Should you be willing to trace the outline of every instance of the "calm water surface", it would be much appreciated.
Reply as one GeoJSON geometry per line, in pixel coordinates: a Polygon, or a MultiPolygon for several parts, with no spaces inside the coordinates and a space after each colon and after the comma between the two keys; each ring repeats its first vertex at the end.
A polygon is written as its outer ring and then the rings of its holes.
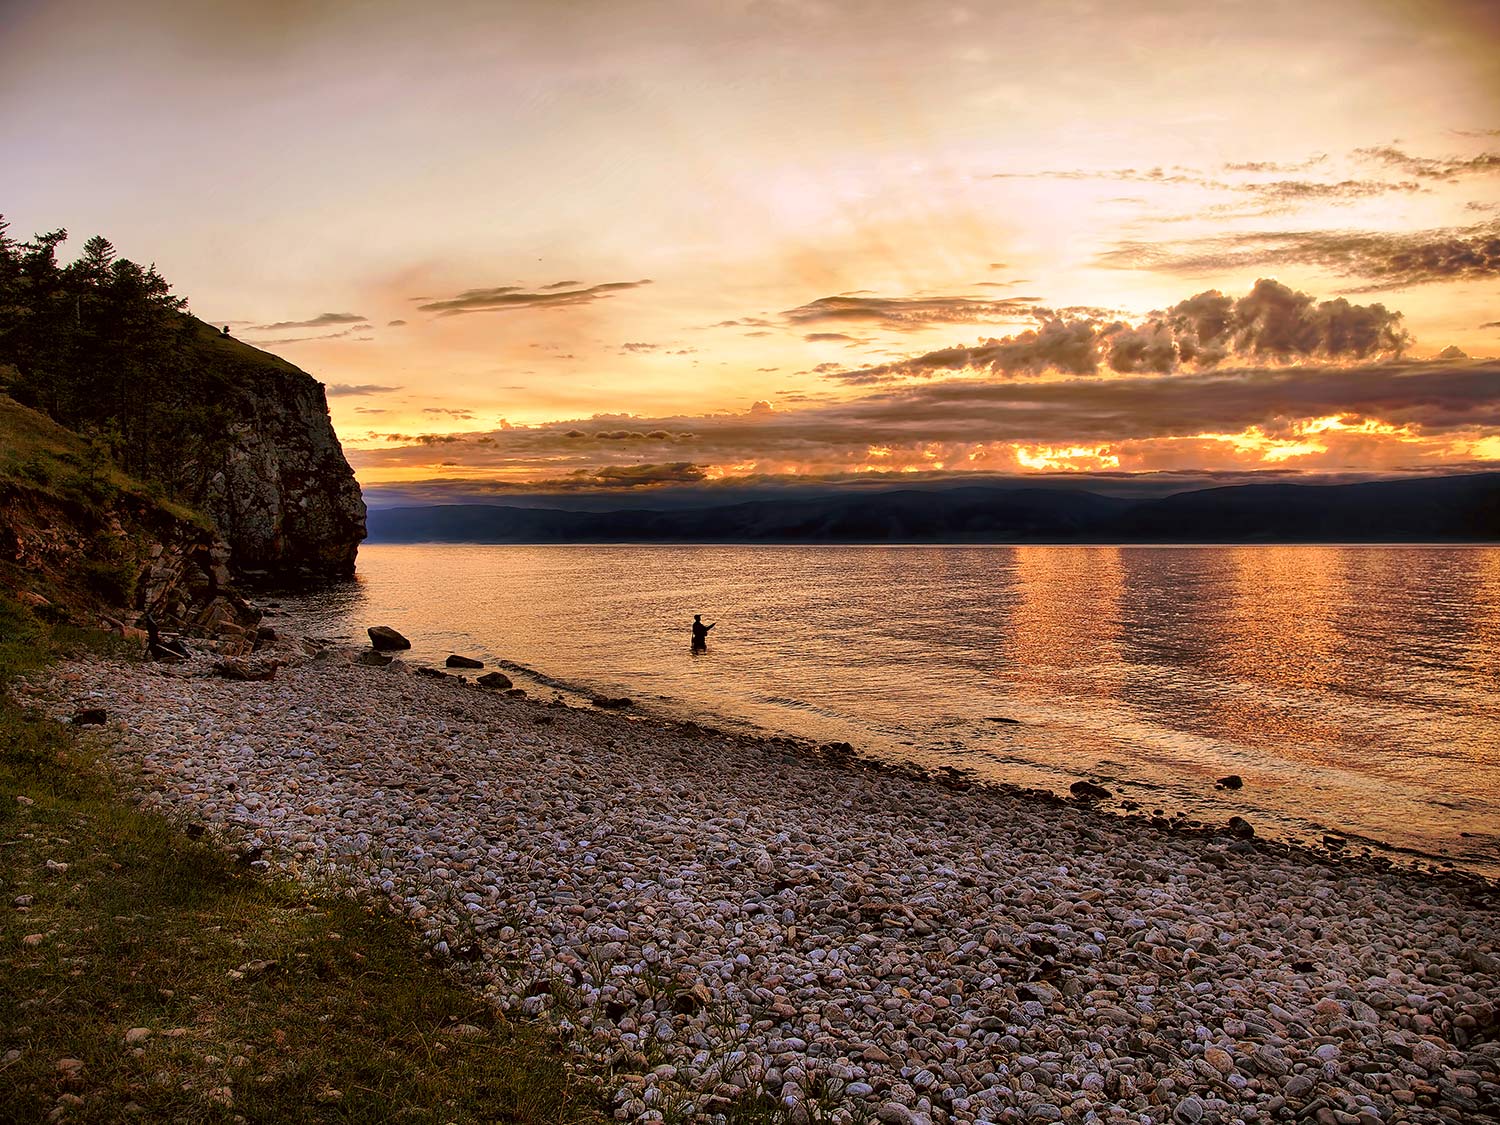
{"type": "Polygon", "coordinates": [[[439,663],[450,651],[518,663],[541,675],[516,679],[534,690],[544,680],[625,696],[675,715],[851,743],[882,756],[973,770],[982,778],[1060,788],[1083,776],[1098,777],[1141,805],[1220,821],[1240,812],[1266,832],[1305,839],[1330,829],[1424,852],[1491,875],[1500,874],[1500,548],[1288,546],[1258,547],[897,547],[373,545],[361,548],[357,582],[282,604],[307,631],[361,641],[368,624],[391,624],[413,640],[412,659],[439,663]],[[689,652],[689,624],[695,611],[718,623],[705,655],[689,652]],[[1246,780],[1239,793],[1216,793],[1212,780],[1231,772],[1246,780]]]}

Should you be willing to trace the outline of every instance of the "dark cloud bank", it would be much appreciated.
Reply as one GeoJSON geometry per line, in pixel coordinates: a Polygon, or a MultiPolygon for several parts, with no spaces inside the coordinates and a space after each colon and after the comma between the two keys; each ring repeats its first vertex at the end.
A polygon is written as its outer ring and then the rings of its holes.
{"type": "Polygon", "coordinates": [[[1106,367],[1120,373],[1146,372],[1171,373],[1186,368],[1213,368],[1234,357],[1262,363],[1314,359],[1334,362],[1402,354],[1410,339],[1401,326],[1401,314],[1379,304],[1355,305],[1342,298],[1322,302],[1270,279],[1261,279],[1247,295],[1237,300],[1214,290],[1203,292],[1134,324],[1092,316],[1059,315],[1042,307],[1031,310],[1039,323],[1035,329],[971,346],[953,347],[870,368],[832,373],[829,377],[851,384],[881,383],[904,377],[928,377],[941,372],[968,369],[1010,376],[1054,370],[1077,375],[1091,375],[1106,367]]]}
{"type": "Polygon", "coordinates": [[[1241,298],[1205,291],[1135,323],[1037,308],[1037,328],[1004,338],[933,352],[858,372],[830,371],[829,378],[847,384],[874,384],[863,396],[778,410],[763,402],[743,413],[655,418],[618,414],[470,434],[384,435],[396,447],[359,450],[351,456],[361,468],[429,466],[434,445],[486,480],[430,482],[435,494],[453,497],[614,493],[777,486],[775,474],[795,474],[797,483],[877,479],[879,474],[852,476],[855,467],[927,469],[926,457],[948,467],[936,479],[966,479],[965,469],[987,449],[1096,447],[1169,471],[1224,462],[1236,434],[1296,445],[1311,419],[1336,419],[1340,431],[1327,439],[1356,452],[1381,441],[1385,471],[1452,471],[1459,468],[1452,453],[1500,431],[1500,361],[1454,356],[1421,362],[1399,358],[1409,342],[1398,313],[1381,305],[1319,300],[1265,278],[1241,298]],[[723,478],[727,466],[748,466],[723,478]]]}

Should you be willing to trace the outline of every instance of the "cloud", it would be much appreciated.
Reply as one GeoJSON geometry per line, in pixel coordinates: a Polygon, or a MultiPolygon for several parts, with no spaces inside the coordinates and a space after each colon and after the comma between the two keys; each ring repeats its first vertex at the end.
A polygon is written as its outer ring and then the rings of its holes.
{"type": "Polygon", "coordinates": [[[791,324],[798,326],[829,322],[851,322],[872,323],[884,328],[905,331],[921,329],[936,324],[981,322],[1029,315],[1038,298],[1019,297],[996,300],[959,296],[905,297],[873,297],[840,295],[821,298],[783,312],[782,316],[791,324]]]}
{"type": "Polygon", "coordinates": [[[1477,327],[1481,329],[1492,328],[1500,328],[1500,320],[1485,322],[1479,325],[1477,327]]]}
{"type": "Polygon", "coordinates": [[[1252,194],[1269,202],[1299,202],[1305,200],[1326,200],[1359,199],[1393,193],[1410,194],[1425,190],[1420,183],[1412,181],[1344,180],[1335,182],[1300,180],[1281,180],[1235,186],[1234,191],[1252,194]]]}
{"type": "Polygon", "coordinates": [[[384,433],[371,431],[368,436],[373,439],[381,440],[398,445],[414,445],[429,446],[443,444],[460,444],[469,439],[465,434],[422,434],[384,433]]]}
{"type": "Polygon", "coordinates": [[[642,342],[627,342],[621,345],[620,351],[623,353],[647,353],[655,351],[659,349],[660,345],[652,343],[642,342]]]}
{"type": "Polygon", "coordinates": [[[603,283],[581,288],[563,288],[577,283],[555,283],[540,290],[528,291],[516,286],[470,289],[449,298],[425,302],[417,306],[420,311],[431,312],[444,317],[471,313],[512,311],[533,308],[557,308],[589,304],[625,291],[651,284],[651,279],[603,283]]]}
{"type": "Polygon", "coordinates": [[[1354,150],[1354,155],[1367,161],[1398,169],[1404,174],[1426,179],[1453,181],[1462,176],[1500,173],[1500,153],[1484,153],[1471,157],[1430,158],[1413,156],[1392,146],[1374,146],[1354,150]]]}
{"type": "MultiPolygon", "coordinates": [[[[1185,372],[995,381],[954,378],[884,387],[852,399],[835,399],[772,412],[665,418],[613,416],[632,432],[694,432],[692,461],[639,466],[640,442],[586,440],[601,419],[567,421],[477,435],[444,447],[470,470],[531,485],[569,477],[574,488],[645,484],[731,475],[906,469],[917,471],[1023,469],[1015,450],[1096,450],[1136,468],[1257,467],[1266,448],[1274,451],[1273,466],[1292,456],[1325,456],[1332,466],[1454,466],[1454,449],[1500,432],[1500,361],[1394,361],[1346,365],[1251,366],[1185,372]]],[[[431,465],[431,447],[415,437],[405,446],[351,451],[360,469],[431,465]]],[[[1196,308],[1193,314],[1213,321],[1214,308],[1196,308]]]]}
{"type": "Polygon", "coordinates": [[[1164,184],[1190,184],[1214,187],[1228,186],[1222,182],[1208,177],[1200,172],[1180,166],[1169,169],[1159,167],[1148,169],[1123,168],[1115,169],[1079,169],[992,173],[990,178],[1001,179],[1105,180],[1164,184]]]}
{"type": "Polygon", "coordinates": [[[292,329],[315,328],[344,324],[358,324],[366,322],[368,318],[362,315],[349,313],[324,313],[308,320],[278,322],[252,326],[251,331],[279,331],[292,329]]]}
{"type": "Polygon", "coordinates": [[[1246,296],[1237,300],[1211,289],[1134,324],[1102,317],[1102,310],[1037,311],[1038,327],[971,346],[952,347],[864,369],[828,372],[829,377],[848,384],[867,385],[908,377],[929,378],[947,371],[973,370],[1006,376],[1036,375],[1046,371],[1092,376],[1104,365],[1118,372],[1172,373],[1184,367],[1214,367],[1232,355],[1256,361],[1283,362],[1313,358],[1336,362],[1402,354],[1410,339],[1401,327],[1401,314],[1378,304],[1354,305],[1343,298],[1320,302],[1271,279],[1261,279],[1246,296]]]}
{"type": "Polygon", "coordinates": [[[774,322],[761,317],[744,317],[734,319],[722,320],[706,327],[711,328],[748,327],[761,328],[771,328],[776,326],[774,322]]]}
{"type": "Polygon", "coordinates": [[[813,332],[804,335],[804,340],[808,342],[853,342],[857,343],[864,342],[853,336],[844,333],[834,332],[813,332]]]}
{"type": "Polygon", "coordinates": [[[439,407],[424,407],[422,413],[445,415],[460,419],[471,419],[475,416],[472,411],[464,409],[447,408],[439,407]]]}
{"type": "Polygon", "coordinates": [[[1111,268],[1146,269],[1187,275],[1254,268],[1272,264],[1313,265],[1342,276],[1364,279],[1367,283],[1350,292],[1374,292],[1442,281],[1487,279],[1500,276],[1500,222],[1467,227],[1399,233],[1360,231],[1267,231],[1170,243],[1123,242],[1095,258],[1098,264],[1111,268]]]}
{"type": "MultiPolygon", "coordinates": [[[[650,441],[681,441],[693,439],[695,434],[691,432],[674,432],[668,429],[658,428],[648,430],[636,429],[623,429],[601,430],[591,433],[575,427],[562,431],[561,436],[571,441],[578,441],[588,439],[611,442],[650,441]]],[[[503,429],[515,428],[501,424],[503,429]]]]}
{"type": "Polygon", "coordinates": [[[372,337],[354,336],[357,333],[371,329],[371,325],[367,323],[360,323],[342,331],[309,336],[257,340],[252,342],[258,347],[268,347],[319,340],[327,340],[345,338],[353,336],[358,340],[370,340],[372,337]]]}
{"type": "Polygon", "coordinates": [[[1229,162],[1221,166],[1224,171],[1246,173],[1282,173],[1306,170],[1326,162],[1327,154],[1319,154],[1297,162],[1254,161],[1248,162],[1229,162]]]}
{"type": "Polygon", "coordinates": [[[327,384],[325,388],[327,397],[337,397],[389,393],[403,389],[400,385],[392,386],[369,384],[327,384]]]}
{"type": "Polygon", "coordinates": [[[392,319],[387,322],[387,327],[395,327],[406,326],[408,322],[403,319],[392,319]]]}

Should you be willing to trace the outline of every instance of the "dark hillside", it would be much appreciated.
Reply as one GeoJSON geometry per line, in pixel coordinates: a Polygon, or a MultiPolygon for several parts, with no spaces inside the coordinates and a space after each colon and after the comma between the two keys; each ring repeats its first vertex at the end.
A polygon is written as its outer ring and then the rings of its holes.
{"type": "Polygon", "coordinates": [[[673,510],[571,511],[472,504],[375,509],[369,515],[373,541],[509,543],[657,541],[780,542],[1105,542],[1500,541],[1500,472],[1337,486],[1257,485],[1199,490],[1154,500],[1130,500],[1077,491],[980,487],[757,501],[712,507],[673,510]]]}
{"type": "Polygon", "coordinates": [[[66,231],[49,232],[21,244],[9,238],[0,219],[0,364],[8,369],[0,390],[80,434],[137,479],[157,483],[170,496],[205,512],[231,547],[234,569],[328,576],[349,575],[364,528],[364,508],[357,483],[333,432],[321,383],[291,364],[226,336],[188,314],[157,271],[117,257],[107,239],[91,238],[77,261],[63,266],[56,257],[66,231]]]}
{"type": "Polygon", "coordinates": [[[233,591],[226,563],[229,553],[207,519],[163,497],[159,486],[141,484],[111,464],[97,443],[90,443],[4,395],[0,397],[0,584],[47,618],[128,632],[141,614],[149,611],[162,628],[215,638],[232,651],[254,645],[258,615],[233,591]]]}

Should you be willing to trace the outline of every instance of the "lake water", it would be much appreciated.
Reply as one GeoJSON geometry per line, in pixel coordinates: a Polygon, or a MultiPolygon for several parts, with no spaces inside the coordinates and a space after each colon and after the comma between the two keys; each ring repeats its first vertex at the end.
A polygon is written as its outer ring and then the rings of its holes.
{"type": "Polygon", "coordinates": [[[854,744],[880,756],[974,771],[979,778],[1054,788],[1091,776],[1145,807],[1218,821],[1242,813],[1263,833],[1305,839],[1336,831],[1500,875],[1500,548],[1293,546],[1216,547],[556,546],[372,545],[360,549],[356,582],[281,603],[306,632],[364,642],[366,625],[390,624],[413,640],[412,660],[440,663],[450,651],[525,666],[539,676],[512,673],[518,684],[550,698],[552,685],[621,696],[673,716],[854,744]],[[689,627],[695,611],[716,622],[706,654],[689,651],[689,627]],[[1216,792],[1213,779],[1234,772],[1245,779],[1240,792],[1216,792]]]}

